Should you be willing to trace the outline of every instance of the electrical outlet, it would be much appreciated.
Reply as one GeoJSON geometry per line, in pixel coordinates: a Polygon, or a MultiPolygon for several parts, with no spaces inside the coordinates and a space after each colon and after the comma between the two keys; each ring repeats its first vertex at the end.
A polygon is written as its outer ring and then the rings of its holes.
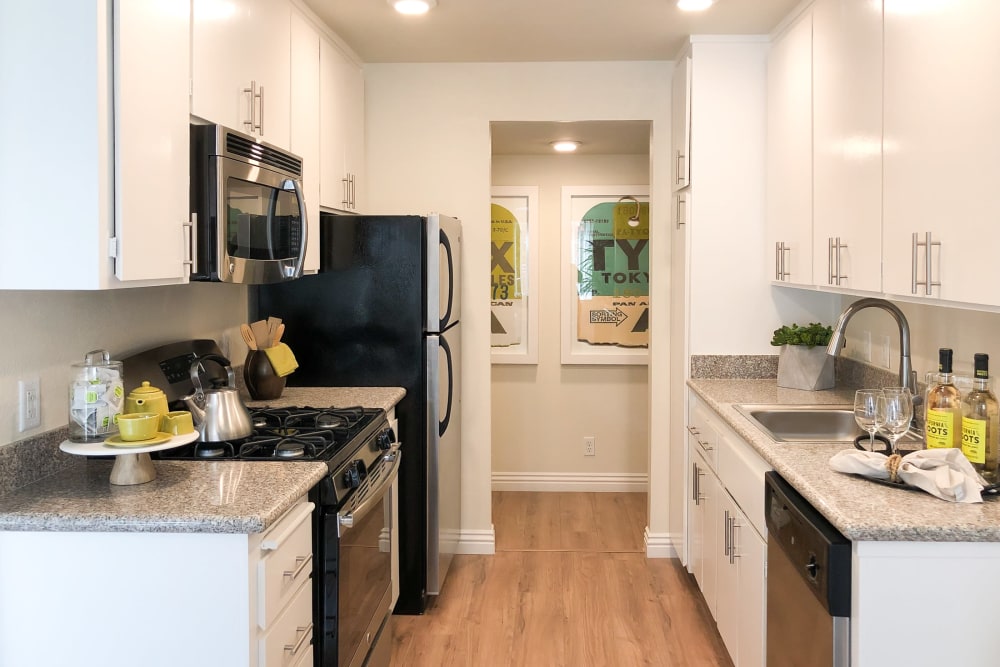
{"type": "Polygon", "coordinates": [[[584,444],[584,456],[596,456],[596,438],[593,436],[586,436],[583,438],[584,444]]]}
{"type": "Polygon", "coordinates": [[[41,422],[40,415],[40,382],[38,377],[33,377],[26,380],[19,380],[18,384],[19,408],[19,431],[23,432],[30,429],[39,427],[41,422]]]}

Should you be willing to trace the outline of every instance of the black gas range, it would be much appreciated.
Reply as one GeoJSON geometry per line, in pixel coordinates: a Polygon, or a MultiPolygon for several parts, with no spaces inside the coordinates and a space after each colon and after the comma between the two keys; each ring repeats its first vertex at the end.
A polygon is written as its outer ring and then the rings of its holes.
{"type": "Polygon", "coordinates": [[[250,409],[254,433],[243,440],[228,442],[200,442],[152,454],[164,460],[326,462],[330,472],[310,491],[309,498],[316,506],[313,517],[314,667],[388,666],[391,643],[390,623],[392,568],[392,485],[398,473],[401,457],[400,446],[383,410],[357,407],[337,408],[265,408],[250,409]]]}
{"type": "Polygon", "coordinates": [[[251,408],[250,414],[255,433],[243,439],[219,442],[199,442],[156,453],[163,460],[319,461],[325,461],[332,473],[340,473],[319,500],[323,505],[338,505],[352,489],[357,487],[372,464],[372,457],[389,450],[396,438],[382,409],[357,407],[271,407],[251,408]],[[363,447],[371,452],[359,452],[363,447]]]}

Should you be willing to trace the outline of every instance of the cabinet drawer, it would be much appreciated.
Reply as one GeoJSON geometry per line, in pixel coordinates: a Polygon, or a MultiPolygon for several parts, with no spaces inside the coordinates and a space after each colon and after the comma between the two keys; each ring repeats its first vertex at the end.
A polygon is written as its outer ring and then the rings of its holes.
{"type": "Polygon", "coordinates": [[[719,447],[719,430],[715,420],[705,406],[692,400],[689,410],[688,427],[688,440],[690,446],[701,453],[713,471],[718,471],[719,447]]]}
{"type": "Polygon", "coordinates": [[[313,503],[300,503],[289,510],[285,517],[264,535],[260,545],[261,558],[257,565],[257,621],[260,629],[267,629],[273,620],[305,581],[312,577],[312,518],[313,503]]]}
{"type": "Polygon", "coordinates": [[[311,584],[307,580],[295,593],[290,603],[274,621],[271,628],[259,641],[258,667],[297,667],[301,662],[304,653],[311,651],[311,645],[313,633],[311,584]]]}
{"type": "Polygon", "coordinates": [[[734,433],[727,430],[719,439],[719,471],[720,479],[738,505],[743,511],[759,535],[766,536],[764,520],[764,473],[772,468],[745,442],[734,433]]]}

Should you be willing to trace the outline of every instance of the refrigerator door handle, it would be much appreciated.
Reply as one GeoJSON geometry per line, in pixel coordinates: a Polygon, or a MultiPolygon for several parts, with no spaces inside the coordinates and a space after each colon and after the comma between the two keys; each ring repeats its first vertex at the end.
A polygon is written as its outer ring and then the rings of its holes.
{"type": "Polygon", "coordinates": [[[445,248],[448,268],[448,294],[446,311],[440,322],[440,331],[443,331],[450,322],[452,313],[453,302],[453,298],[455,290],[455,283],[453,253],[450,241],[444,230],[439,230],[440,244],[445,248]]]}
{"type": "Polygon", "coordinates": [[[448,380],[446,413],[443,420],[439,421],[439,436],[443,436],[447,430],[451,419],[453,396],[453,365],[451,349],[445,338],[442,335],[439,340],[440,347],[444,350],[447,366],[448,380]]]}

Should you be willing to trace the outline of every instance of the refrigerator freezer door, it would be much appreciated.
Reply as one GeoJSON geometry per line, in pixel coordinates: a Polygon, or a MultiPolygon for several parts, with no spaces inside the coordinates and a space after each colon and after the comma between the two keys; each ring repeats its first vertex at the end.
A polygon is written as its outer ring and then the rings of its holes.
{"type": "Polygon", "coordinates": [[[432,214],[427,217],[427,330],[441,332],[460,320],[460,310],[461,292],[460,286],[461,266],[461,221],[444,215],[432,214]]]}
{"type": "Polygon", "coordinates": [[[461,514],[461,425],[460,394],[461,326],[456,324],[444,334],[427,336],[428,377],[427,454],[428,516],[427,595],[439,594],[453,556],[457,551],[460,536],[461,514]]]}

